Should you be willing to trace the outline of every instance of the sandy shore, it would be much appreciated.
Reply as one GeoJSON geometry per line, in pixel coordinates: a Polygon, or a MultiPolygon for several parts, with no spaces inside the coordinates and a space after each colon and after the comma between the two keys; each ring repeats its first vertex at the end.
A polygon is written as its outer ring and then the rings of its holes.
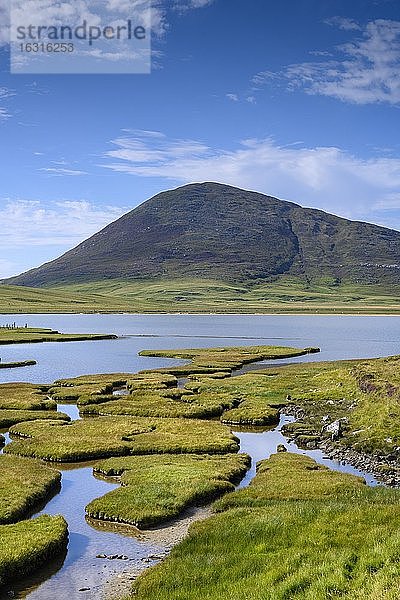
{"type": "Polygon", "coordinates": [[[144,543],[161,549],[155,554],[150,554],[141,560],[127,561],[126,569],[119,573],[104,587],[100,596],[101,600],[117,600],[129,596],[133,582],[144,570],[155,565],[167,557],[173,547],[183,540],[187,536],[189,528],[192,523],[205,519],[212,515],[211,507],[203,507],[187,510],[181,518],[170,522],[164,526],[153,530],[144,530],[140,532],[139,539],[144,543]]]}

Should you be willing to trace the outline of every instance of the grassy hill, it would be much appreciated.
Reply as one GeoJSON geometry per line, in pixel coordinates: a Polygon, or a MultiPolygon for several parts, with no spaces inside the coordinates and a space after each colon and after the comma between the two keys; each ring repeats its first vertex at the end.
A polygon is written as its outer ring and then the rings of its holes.
{"type": "Polygon", "coordinates": [[[324,278],[332,283],[392,286],[400,284],[400,232],[369,224],[351,221],[314,209],[309,209],[262,194],[214,183],[190,184],[159,194],[139,206],[59,258],[19,276],[9,279],[6,283],[38,287],[103,281],[122,280],[130,282],[185,279],[207,279],[239,285],[253,283],[269,283],[284,275],[294,278],[306,286],[324,278]]]}
{"type": "Polygon", "coordinates": [[[212,312],[281,312],[400,313],[400,232],[365,223],[356,222],[257,193],[215,183],[189,185],[159,194],[139,206],[59,258],[0,284],[0,312],[212,312]]]}
{"type": "Polygon", "coordinates": [[[42,289],[17,286],[0,285],[0,313],[42,313],[137,312],[227,313],[319,313],[400,314],[399,287],[395,287],[388,293],[378,286],[366,286],[350,284],[332,285],[323,282],[312,284],[305,284],[294,278],[286,277],[271,283],[263,283],[248,285],[202,279],[193,279],[138,281],[121,280],[93,282],[42,289]]]}

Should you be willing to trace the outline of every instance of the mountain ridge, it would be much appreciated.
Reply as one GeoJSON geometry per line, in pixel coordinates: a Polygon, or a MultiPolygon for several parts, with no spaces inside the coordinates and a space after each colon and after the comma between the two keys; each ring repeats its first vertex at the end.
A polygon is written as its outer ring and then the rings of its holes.
{"type": "Polygon", "coordinates": [[[308,208],[263,194],[213,182],[191,184],[160,193],[141,204],[58,258],[18,276],[9,278],[1,283],[37,287],[115,279],[138,280],[191,277],[231,281],[268,281],[287,275],[306,282],[326,278],[334,282],[350,281],[359,284],[400,284],[400,232],[379,226],[336,216],[318,209],[308,208]]]}

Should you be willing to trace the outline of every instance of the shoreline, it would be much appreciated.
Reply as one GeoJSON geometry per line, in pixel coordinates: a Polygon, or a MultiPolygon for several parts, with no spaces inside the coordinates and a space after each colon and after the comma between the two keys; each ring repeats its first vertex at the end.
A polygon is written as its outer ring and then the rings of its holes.
{"type": "MultiPolygon", "coordinates": [[[[348,448],[342,446],[338,443],[328,440],[324,440],[315,443],[314,449],[322,450],[330,459],[348,463],[355,468],[369,473],[385,486],[395,488],[400,487],[400,470],[398,470],[398,462],[395,460],[390,460],[355,450],[350,447],[348,448]]],[[[297,421],[303,414],[301,407],[291,406],[287,405],[284,409],[286,414],[294,417],[297,421]]],[[[288,440],[296,442],[296,436],[285,436],[288,440]]]]}
{"type": "Polygon", "coordinates": [[[395,312],[344,312],[340,311],[334,312],[330,311],[300,312],[289,311],[291,312],[280,311],[272,312],[190,312],[178,311],[174,312],[154,311],[131,312],[127,311],[109,311],[67,312],[63,311],[35,312],[19,312],[13,313],[0,311],[0,316],[20,316],[25,315],[29,316],[36,315],[48,316],[53,315],[58,316],[63,315],[67,316],[74,315],[84,316],[89,315],[120,316],[142,316],[144,315],[157,316],[161,315],[168,316],[266,316],[328,316],[377,317],[387,316],[396,317],[400,316],[400,308],[395,312]]]}
{"type": "MultiPolygon", "coordinates": [[[[157,528],[145,530],[137,530],[141,540],[149,545],[155,545],[159,546],[163,549],[156,554],[150,554],[138,561],[133,565],[128,565],[125,570],[117,574],[102,588],[99,600],[121,600],[132,593],[132,585],[135,580],[148,569],[155,566],[167,558],[173,548],[181,542],[188,534],[190,526],[194,523],[208,518],[212,515],[211,504],[201,507],[195,507],[189,508],[182,514],[180,518],[176,518],[157,528]]],[[[122,524],[115,524],[114,528],[116,533],[130,527],[122,524]]],[[[108,523],[107,529],[111,530],[108,523]]]]}

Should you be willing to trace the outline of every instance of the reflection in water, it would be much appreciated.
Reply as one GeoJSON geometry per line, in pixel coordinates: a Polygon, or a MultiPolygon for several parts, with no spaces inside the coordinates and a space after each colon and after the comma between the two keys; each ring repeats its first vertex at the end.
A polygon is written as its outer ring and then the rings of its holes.
{"type": "Polygon", "coordinates": [[[57,411],[63,413],[67,414],[70,417],[71,421],[80,420],[81,418],[78,407],[74,404],[58,404],[57,407],[57,411]]]}
{"type": "Polygon", "coordinates": [[[19,598],[28,597],[32,600],[45,600],[85,598],[95,599],[102,598],[102,590],[106,583],[120,572],[151,553],[156,553],[162,550],[159,546],[145,544],[135,537],[136,533],[134,528],[126,528],[125,532],[117,534],[105,529],[91,527],[85,519],[85,507],[92,499],[100,496],[117,487],[117,484],[93,477],[92,469],[94,463],[62,464],[56,466],[62,471],[62,488],[60,494],[54,497],[39,514],[62,514],[68,522],[69,534],[68,553],[63,563],[58,565],[58,571],[49,573],[47,569],[41,571],[18,589],[14,588],[19,598]],[[112,555],[126,555],[130,561],[101,559],[95,557],[99,554],[112,555]],[[83,588],[91,588],[85,592],[79,592],[83,588]]]}

